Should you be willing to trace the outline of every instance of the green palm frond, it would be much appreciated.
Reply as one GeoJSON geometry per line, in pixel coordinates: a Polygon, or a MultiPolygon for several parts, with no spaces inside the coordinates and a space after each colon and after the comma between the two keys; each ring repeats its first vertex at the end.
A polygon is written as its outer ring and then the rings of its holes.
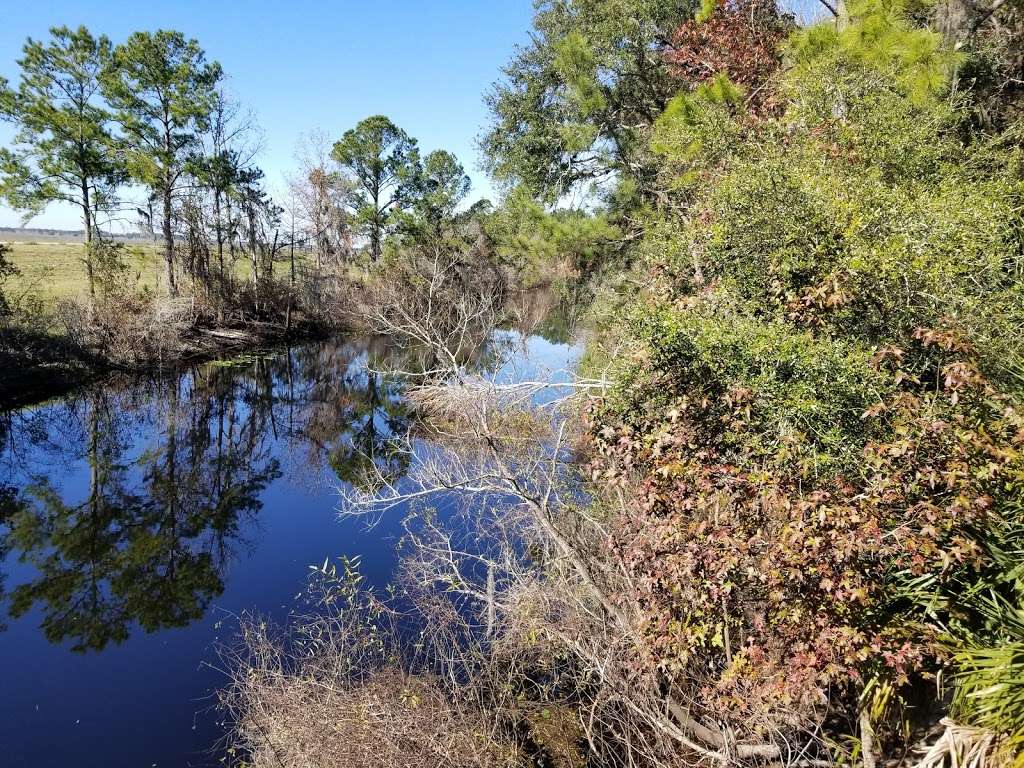
{"type": "MultiPolygon", "coordinates": [[[[974,642],[965,643],[955,657],[957,668],[957,686],[953,703],[953,713],[966,722],[1005,736],[1007,746],[1016,753],[1024,749],[1024,609],[994,597],[982,602],[980,609],[993,631],[993,638],[986,643],[974,642]]],[[[1014,765],[1024,766],[1024,754],[1014,759],[1014,765]]]]}

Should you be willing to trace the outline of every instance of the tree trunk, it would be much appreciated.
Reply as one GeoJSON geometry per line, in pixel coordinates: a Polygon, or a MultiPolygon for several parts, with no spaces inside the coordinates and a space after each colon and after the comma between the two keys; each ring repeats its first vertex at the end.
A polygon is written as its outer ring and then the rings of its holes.
{"type": "Polygon", "coordinates": [[[165,263],[168,292],[172,298],[177,296],[177,286],[175,281],[174,264],[174,243],[171,219],[172,213],[172,191],[168,185],[163,191],[163,231],[165,263]]]}
{"type": "Polygon", "coordinates": [[[379,259],[381,250],[380,239],[381,241],[380,234],[381,226],[380,226],[379,218],[374,221],[371,231],[371,260],[375,263],[379,259]]]}
{"type": "Polygon", "coordinates": [[[877,764],[875,752],[875,735],[869,714],[865,708],[860,714],[859,723],[861,738],[862,761],[864,768],[876,768],[877,764]]]}
{"type": "Polygon", "coordinates": [[[375,262],[379,259],[381,251],[381,244],[383,224],[383,212],[380,206],[380,186],[378,180],[374,186],[373,193],[374,209],[375,207],[374,220],[371,229],[371,253],[372,261],[375,262]]]}
{"type": "Polygon", "coordinates": [[[249,225],[249,247],[252,270],[252,278],[254,302],[254,306],[257,312],[259,311],[259,301],[260,295],[259,284],[260,280],[259,255],[257,248],[256,223],[254,210],[250,202],[247,206],[247,214],[249,225]]]}
{"type": "Polygon", "coordinates": [[[269,279],[273,281],[274,273],[274,260],[276,256],[278,239],[279,239],[279,230],[275,230],[273,242],[269,254],[269,258],[266,263],[266,274],[269,279]]]}
{"type": "Polygon", "coordinates": [[[291,323],[292,307],[294,295],[296,274],[295,265],[295,235],[294,214],[292,220],[290,244],[290,280],[288,298],[286,313],[286,333],[290,338],[291,328],[291,323]]]}
{"type": "MultiPolygon", "coordinates": [[[[233,271],[234,269],[236,256],[235,253],[234,223],[233,208],[230,195],[225,197],[225,204],[227,216],[227,238],[229,253],[229,261],[233,271]]],[[[234,272],[230,276],[233,283],[234,272]]]]}
{"type": "Polygon", "coordinates": [[[84,178],[81,182],[83,210],[83,220],[85,228],[85,262],[87,274],[89,294],[88,305],[88,318],[91,323],[95,312],[95,278],[93,258],[93,224],[88,182],[84,178]]]}
{"type": "Polygon", "coordinates": [[[223,293],[225,275],[224,264],[224,240],[221,207],[221,192],[219,189],[214,192],[214,204],[215,230],[219,270],[219,274],[221,285],[221,293],[223,293]]]}

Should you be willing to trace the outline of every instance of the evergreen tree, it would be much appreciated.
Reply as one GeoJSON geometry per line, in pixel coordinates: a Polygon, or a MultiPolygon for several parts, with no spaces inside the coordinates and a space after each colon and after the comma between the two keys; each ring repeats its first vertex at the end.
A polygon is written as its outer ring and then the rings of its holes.
{"type": "Polygon", "coordinates": [[[494,86],[487,98],[493,120],[481,143],[487,169],[500,180],[522,186],[553,201],[580,182],[606,179],[617,174],[644,182],[653,172],[643,135],[679,87],[671,75],[664,52],[672,31],[693,15],[695,4],[686,0],[544,0],[537,5],[530,45],[520,49],[505,69],[505,78],[494,86]]]}
{"type": "Polygon", "coordinates": [[[208,127],[216,98],[216,87],[223,75],[219,64],[207,62],[205,54],[196,41],[187,39],[179,32],[159,30],[155,33],[137,32],[113,51],[112,61],[103,78],[104,92],[123,130],[122,141],[129,173],[134,180],[146,186],[162,204],[162,228],[167,286],[172,297],[177,294],[174,260],[173,207],[179,184],[200,146],[199,134],[208,127]]]}
{"type": "Polygon", "coordinates": [[[444,150],[437,150],[426,156],[416,176],[411,194],[410,209],[401,228],[416,244],[437,246],[442,245],[454,226],[458,207],[465,199],[471,188],[471,182],[462,165],[454,155],[444,150]]]}
{"type": "Polygon", "coordinates": [[[98,217],[115,206],[118,188],[125,180],[125,172],[113,149],[113,138],[109,129],[111,116],[100,98],[100,76],[111,60],[111,43],[105,36],[95,37],[83,26],[75,30],[55,26],[48,43],[28,39],[22,52],[20,84],[15,91],[0,81],[0,117],[16,124],[15,151],[0,149],[0,198],[32,217],[54,202],[65,202],[80,210],[86,241],[85,263],[91,302],[95,297],[96,270],[93,243],[99,234],[98,217]]]}
{"type": "Polygon", "coordinates": [[[379,115],[367,118],[346,133],[334,146],[332,156],[357,182],[356,223],[369,239],[371,258],[375,261],[380,257],[383,239],[394,215],[405,203],[416,180],[419,158],[416,141],[385,117],[379,115]]]}

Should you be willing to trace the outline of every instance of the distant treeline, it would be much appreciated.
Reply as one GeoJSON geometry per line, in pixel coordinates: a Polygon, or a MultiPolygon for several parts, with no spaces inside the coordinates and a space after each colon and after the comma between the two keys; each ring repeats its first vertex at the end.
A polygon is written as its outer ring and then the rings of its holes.
{"type": "MultiPolygon", "coordinates": [[[[86,233],[83,229],[71,230],[44,228],[0,227],[0,234],[9,234],[18,236],[22,238],[31,237],[56,237],[84,241],[86,233]]],[[[122,233],[102,232],[103,239],[124,241],[145,240],[151,239],[149,235],[136,232],[122,233]]]]}

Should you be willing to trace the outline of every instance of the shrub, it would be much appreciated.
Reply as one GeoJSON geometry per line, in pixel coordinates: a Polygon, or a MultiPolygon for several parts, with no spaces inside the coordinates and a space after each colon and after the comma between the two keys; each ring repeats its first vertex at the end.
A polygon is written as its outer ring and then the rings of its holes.
{"type": "Polygon", "coordinates": [[[5,295],[4,286],[8,278],[17,273],[15,267],[8,261],[7,256],[9,252],[9,247],[0,242],[0,319],[6,318],[10,314],[11,310],[5,295]]]}
{"type": "Polygon", "coordinates": [[[960,670],[957,711],[970,721],[1019,734],[1021,720],[1005,714],[1018,664],[997,666],[994,645],[1019,639],[976,600],[983,593],[999,604],[1018,605],[1024,594],[1018,571],[1024,494],[1024,417],[1019,411],[1024,299],[1019,278],[1023,232],[1019,151],[1011,141],[972,134],[970,104],[949,90],[947,75],[960,60],[896,5],[850,3],[851,21],[842,31],[824,24],[796,33],[786,47],[790,67],[778,80],[779,113],[751,121],[721,78],[676,99],[656,126],[654,148],[665,161],[664,185],[681,204],[647,232],[643,294],[626,314],[615,390],[590,412],[595,481],[635,493],[610,536],[645,616],[638,669],[661,671],[666,687],[742,737],[805,742],[807,731],[822,729],[817,749],[853,756],[874,727],[886,756],[904,751],[942,716],[949,702],[934,682],[960,670]]]}

